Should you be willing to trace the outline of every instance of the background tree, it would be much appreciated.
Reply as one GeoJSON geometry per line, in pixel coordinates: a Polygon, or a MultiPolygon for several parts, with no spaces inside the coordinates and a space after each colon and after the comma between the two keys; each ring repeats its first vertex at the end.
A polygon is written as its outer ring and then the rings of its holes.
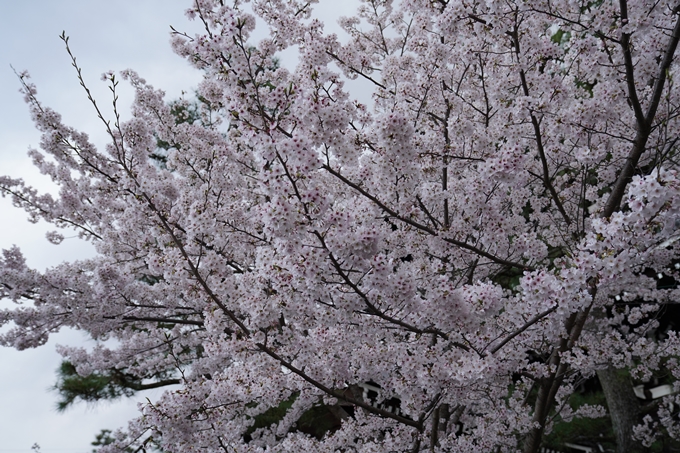
{"type": "Polygon", "coordinates": [[[677,379],[680,339],[674,330],[659,332],[658,313],[679,296],[676,283],[660,287],[658,275],[676,282],[680,210],[677,152],[679,99],[674,83],[680,26],[677,6],[671,2],[543,2],[365,1],[355,17],[341,20],[351,39],[343,44],[312,17],[312,4],[290,0],[255,0],[251,9],[270,29],[270,37],[256,44],[248,42],[256,20],[239,2],[200,0],[188,12],[206,26],[204,36],[174,35],[175,50],[205,72],[197,114],[212,111],[210,121],[179,122],[162,96],[131,70],[121,73],[137,92],[131,119],[122,121],[116,103],[117,76],[106,74],[115,98],[111,122],[91,99],[112,140],[105,150],[95,149],[84,134],[62,124],[59,115],[39,103],[35,89],[22,74],[27,102],[43,137],[42,152],[32,151],[35,164],[61,187],[59,198],[39,194],[16,179],[0,177],[0,189],[33,217],[76,229],[98,249],[98,257],[40,272],[28,269],[18,249],[5,250],[0,268],[1,295],[19,304],[0,319],[15,326],[1,337],[3,344],[21,348],[38,346],[63,325],[81,329],[100,341],[93,349],[61,348],[79,376],[106,376],[111,369],[136,378],[159,376],[180,381],[181,387],[146,405],[141,415],[103,451],[140,447],[151,437],[168,453],[197,449],[232,451],[515,451],[536,452],[556,422],[604,415],[603,406],[569,404],[577,384],[599,373],[620,452],[648,448],[658,436],[678,438],[677,395],[670,395],[646,409],[638,408],[628,376],[647,381],[662,368],[677,379]],[[353,409],[337,428],[313,437],[295,427],[304,414],[316,407],[341,404],[353,409]],[[291,71],[275,65],[276,52],[294,46],[299,49],[299,64],[291,71]],[[346,79],[360,79],[372,88],[372,97],[355,98],[345,87],[346,79]],[[371,381],[380,400],[398,400],[398,407],[375,404],[355,388],[371,381]],[[257,418],[290,401],[281,420],[258,424],[257,418]],[[160,142],[169,144],[164,163],[149,158],[160,142]]]}

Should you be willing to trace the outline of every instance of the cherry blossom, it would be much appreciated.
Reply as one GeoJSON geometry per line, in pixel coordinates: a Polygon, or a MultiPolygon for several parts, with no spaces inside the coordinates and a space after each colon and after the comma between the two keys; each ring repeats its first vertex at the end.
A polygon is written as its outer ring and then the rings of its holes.
{"type": "MultiPolygon", "coordinates": [[[[81,376],[115,369],[151,383],[172,376],[182,384],[140,407],[141,412],[105,451],[142,446],[153,438],[166,452],[355,451],[537,451],[555,421],[604,415],[602,406],[568,406],[577,383],[613,367],[644,380],[663,366],[679,379],[680,338],[673,330],[658,336],[657,313],[678,298],[677,283],[662,288],[659,275],[678,281],[680,210],[678,150],[680,96],[674,86],[680,16],[673,2],[640,0],[605,2],[363,0],[355,17],[340,19],[346,38],[327,33],[314,14],[315,3],[293,0],[195,1],[186,15],[205,24],[203,35],[173,34],[173,49],[206,74],[198,89],[197,118],[178,118],[165,96],[132,70],[102,75],[115,95],[121,79],[137,93],[128,120],[115,103],[113,117],[93,102],[111,141],[101,150],[42,103],[27,74],[20,75],[26,100],[43,141],[30,154],[36,166],[60,187],[59,195],[41,194],[13,177],[0,177],[0,190],[35,221],[43,219],[61,229],[74,228],[97,248],[97,257],[38,272],[28,268],[19,249],[4,250],[0,263],[0,295],[17,305],[0,313],[0,323],[10,325],[0,343],[20,349],[44,344],[49,335],[66,326],[87,332],[97,342],[95,348],[60,348],[81,376]],[[301,416],[321,404],[341,413],[339,426],[315,439],[296,429],[301,416]],[[252,428],[258,415],[291,400],[284,417],[268,426],[252,428]],[[298,62],[280,66],[279,51],[296,47],[298,62]],[[372,403],[358,389],[370,381],[381,391],[372,403]],[[250,37],[257,24],[268,28],[268,37],[258,43],[250,37]],[[348,81],[362,79],[372,92],[353,92],[348,81]],[[381,402],[398,400],[398,410],[381,402]]],[[[679,433],[676,395],[669,395],[633,427],[619,424],[614,408],[610,410],[615,430],[627,433],[629,445],[648,444],[662,431],[675,439],[679,433]]],[[[51,231],[46,239],[58,245],[64,235],[51,231]]]]}

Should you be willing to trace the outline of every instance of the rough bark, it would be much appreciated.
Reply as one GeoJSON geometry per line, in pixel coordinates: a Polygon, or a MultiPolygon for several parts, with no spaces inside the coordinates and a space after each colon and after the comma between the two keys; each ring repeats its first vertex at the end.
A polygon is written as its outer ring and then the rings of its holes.
{"type": "Polygon", "coordinates": [[[631,381],[626,371],[610,367],[597,372],[598,377],[603,389],[607,403],[615,435],[617,447],[617,453],[632,453],[643,452],[644,450],[641,444],[632,439],[633,428],[639,421],[640,409],[640,405],[634,393],[631,381]]]}

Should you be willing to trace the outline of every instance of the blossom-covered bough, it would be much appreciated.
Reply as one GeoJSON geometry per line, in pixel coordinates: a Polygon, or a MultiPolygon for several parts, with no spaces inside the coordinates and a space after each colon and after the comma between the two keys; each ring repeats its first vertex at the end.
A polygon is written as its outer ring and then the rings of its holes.
{"type": "MultiPolygon", "coordinates": [[[[100,342],[92,349],[60,349],[81,376],[115,370],[146,384],[180,382],[142,412],[108,449],[142,448],[151,435],[165,452],[354,451],[537,452],[551,424],[576,417],[601,417],[605,408],[585,405],[573,410],[568,401],[577,383],[598,373],[608,403],[619,451],[642,449],[660,435],[677,439],[679,398],[673,393],[643,408],[635,398],[629,376],[644,380],[661,368],[680,378],[680,340],[675,330],[657,334],[657,313],[679,297],[676,283],[659,287],[655,275],[679,279],[680,193],[678,162],[680,97],[675,86],[680,4],[670,0],[568,1],[367,0],[361,4],[356,17],[340,19],[349,39],[325,33],[313,10],[330,6],[294,0],[217,1],[197,0],[188,13],[206,26],[203,36],[173,35],[175,50],[204,72],[197,121],[179,121],[170,104],[133,71],[121,75],[137,92],[129,121],[96,110],[111,137],[107,149],[96,149],[84,134],[63,124],[58,114],[39,103],[34,86],[22,75],[25,94],[37,127],[43,132],[42,151],[30,151],[36,165],[62,188],[58,197],[40,194],[17,179],[0,177],[0,189],[33,218],[76,229],[97,248],[97,258],[57,266],[42,273],[29,269],[18,249],[4,250],[0,268],[0,295],[17,303],[0,318],[13,326],[0,341],[20,349],[41,345],[62,326],[82,330],[100,342]],[[313,438],[295,428],[302,415],[318,404],[345,409],[341,425],[313,438]],[[399,403],[398,410],[366,400],[355,388],[368,382],[399,403]],[[300,56],[294,71],[277,64],[277,52],[296,46],[300,56]],[[286,402],[286,412],[275,421],[251,429],[259,416],[286,402]],[[269,29],[268,39],[250,42],[256,14],[269,29]],[[358,79],[363,87],[355,92],[346,87],[347,79],[358,79]],[[166,145],[162,165],[156,157],[160,141],[166,145]]],[[[119,76],[105,74],[115,94],[119,76]]],[[[59,232],[47,237],[58,244],[59,232]]]]}

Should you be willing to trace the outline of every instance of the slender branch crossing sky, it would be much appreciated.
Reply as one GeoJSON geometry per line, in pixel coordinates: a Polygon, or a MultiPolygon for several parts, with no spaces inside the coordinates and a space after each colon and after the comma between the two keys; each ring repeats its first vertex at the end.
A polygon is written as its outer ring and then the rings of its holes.
{"type": "MultiPolygon", "coordinates": [[[[182,90],[191,91],[200,79],[200,74],[172,52],[169,43],[170,24],[183,31],[197,26],[189,22],[182,13],[190,3],[184,0],[124,0],[113,2],[97,0],[39,0],[30,2],[0,2],[0,18],[3,49],[0,55],[0,173],[23,178],[43,190],[52,190],[49,181],[35,171],[25,153],[29,147],[39,147],[40,137],[32,123],[26,106],[18,90],[20,85],[12,67],[17,71],[28,70],[38,87],[39,97],[44,104],[62,113],[67,123],[89,133],[97,146],[107,143],[102,128],[86,100],[59,35],[65,31],[87,81],[102,107],[110,114],[110,94],[99,76],[106,71],[133,68],[155,86],[164,88],[169,99],[180,97],[182,90]]],[[[137,398],[90,406],[78,404],[61,414],[56,411],[57,394],[49,389],[55,382],[55,373],[61,359],[55,350],[57,344],[88,344],[88,340],[76,332],[64,332],[55,336],[47,345],[34,350],[20,352],[0,346],[0,453],[30,453],[32,444],[39,443],[42,453],[68,452],[73,453],[90,452],[95,435],[103,428],[115,429],[135,415],[137,401],[153,394],[141,395],[137,398]]],[[[0,199],[0,248],[5,249],[15,244],[21,247],[31,265],[39,269],[92,255],[92,248],[75,237],[57,247],[44,240],[50,225],[28,223],[24,212],[12,207],[9,199],[0,199]]],[[[123,105],[129,104],[130,90],[121,84],[123,105]]]]}
{"type": "MultiPolygon", "coordinates": [[[[39,148],[40,136],[33,126],[22,95],[18,92],[20,84],[15,72],[28,71],[37,87],[40,101],[62,114],[66,124],[88,133],[96,146],[103,146],[108,142],[102,127],[77,80],[75,71],[59,37],[63,30],[70,38],[70,46],[83,70],[85,80],[101,107],[112,118],[110,91],[99,78],[104,71],[133,69],[154,86],[165,90],[167,100],[177,99],[186,91],[189,97],[202,76],[171,51],[169,42],[170,26],[190,34],[200,31],[197,24],[188,21],[183,12],[190,4],[189,0],[120,0],[115,2],[100,0],[35,0],[30,2],[0,1],[0,32],[3,48],[0,57],[0,174],[23,178],[41,191],[55,191],[50,181],[35,170],[26,154],[30,147],[39,148]]],[[[42,453],[68,452],[73,453],[90,452],[92,440],[101,429],[117,429],[135,415],[137,402],[148,397],[153,400],[162,390],[151,391],[130,399],[90,406],[78,404],[61,414],[56,411],[57,394],[51,390],[61,358],[54,348],[58,345],[94,344],[78,332],[66,331],[53,336],[48,344],[34,350],[20,352],[0,346],[0,453],[29,453],[34,443],[40,444],[42,453]]],[[[21,248],[30,266],[41,270],[60,263],[89,257],[93,254],[92,246],[74,237],[56,247],[45,240],[45,233],[53,229],[45,223],[32,224],[27,222],[25,213],[13,207],[9,199],[0,199],[0,249],[6,249],[15,244],[21,248]]],[[[331,32],[341,33],[337,20],[340,16],[353,14],[356,1],[341,2],[323,2],[317,6],[315,14],[331,32]]],[[[121,82],[121,104],[124,115],[131,100],[131,90],[121,82]]],[[[294,54],[288,52],[282,56],[282,65],[295,65],[294,54]]],[[[258,29],[260,35],[266,31],[258,29]]]]}

